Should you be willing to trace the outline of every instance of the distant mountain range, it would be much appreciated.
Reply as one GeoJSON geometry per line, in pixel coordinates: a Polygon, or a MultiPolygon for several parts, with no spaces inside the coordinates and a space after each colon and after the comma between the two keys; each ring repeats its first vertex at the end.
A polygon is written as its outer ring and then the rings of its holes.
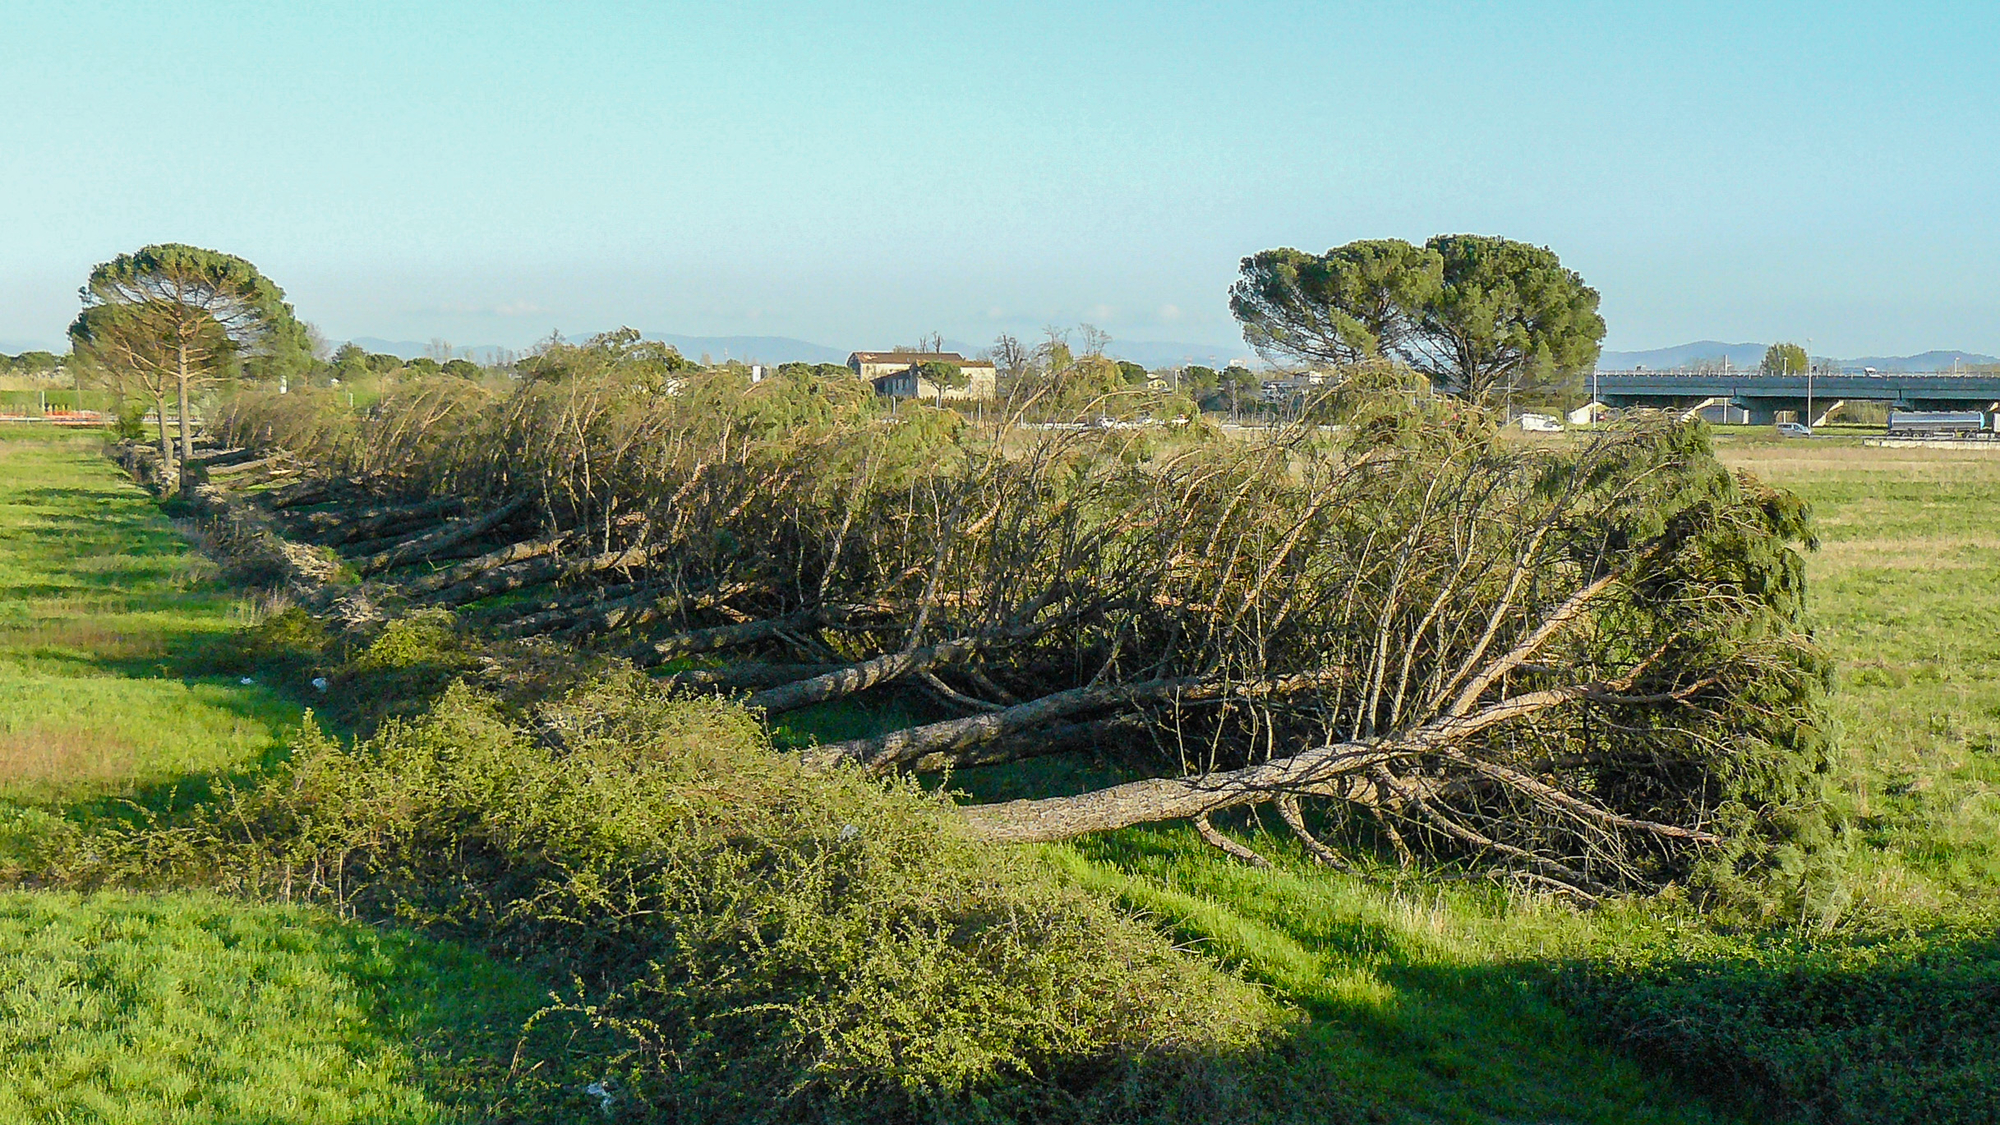
{"type": "MultiPolygon", "coordinates": [[[[1726,343],[1715,341],[1699,341],[1672,347],[1641,351],[1607,351],[1600,355],[1598,366],[1600,370],[1631,370],[1638,367],[1661,370],[1688,366],[1700,360],[1727,359],[1732,367],[1755,368],[1761,360],[1768,345],[1760,343],[1726,343]]],[[[1872,368],[1887,373],[1951,370],[1954,364],[1970,366],[2000,362],[1995,356],[1957,351],[1934,350],[1910,356],[1876,356],[1830,360],[1834,365],[1846,369],[1872,368]]]]}
{"type": "MultiPolygon", "coordinates": [[[[668,343],[693,360],[706,356],[713,362],[731,360],[772,365],[790,362],[844,363],[852,349],[832,347],[786,336],[701,336],[646,332],[645,338],[668,343]]],[[[1637,351],[1605,351],[1597,363],[1601,370],[1670,369],[1688,366],[1702,360],[1726,359],[1733,368],[1755,368],[1768,347],[1762,343],[1733,343],[1705,340],[1665,348],[1637,351]]],[[[1255,358],[1246,347],[1229,348],[1181,342],[1113,340],[1106,354],[1154,369],[1192,364],[1220,367],[1234,361],[1255,364],[1255,358]]],[[[1885,373],[1951,370],[1954,364],[1971,366],[2000,363],[1995,356],[1951,350],[1935,350],[1909,356],[1869,356],[1829,361],[1840,368],[1858,370],[1869,367],[1885,373]]],[[[410,358],[425,354],[429,344],[358,336],[352,342],[366,349],[410,358]]],[[[454,348],[454,352],[483,363],[514,352],[492,344],[454,348]]],[[[946,339],[944,349],[971,356],[982,346],[946,339]]],[[[863,347],[888,348],[905,341],[871,341],[863,347]]],[[[580,341],[589,334],[568,337],[580,341]]]]}
{"type": "MultiPolygon", "coordinates": [[[[371,353],[390,354],[405,359],[415,358],[426,354],[430,347],[427,343],[411,341],[394,341],[372,337],[355,337],[343,342],[353,343],[371,353]]],[[[504,354],[518,354],[519,349],[508,349],[495,345],[474,345],[463,347],[452,347],[452,356],[472,359],[477,362],[490,363],[504,354]]]]}
{"type": "MultiPolygon", "coordinates": [[[[644,332],[644,338],[670,344],[687,357],[697,359],[705,355],[715,362],[730,360],[774,365],[788,362],[845,363],[852,349],[835,348],[795,338],[776,336],[693,336],[669,333],[644,332]]],[[[1247,348],[1221,348],[1209,345],[1164,341],[1113,341],[1107,348],[1107,355],[1153,368],[1194,364],[1220,367],[1235,359],[1249,362],[1252,358],[1247,348]]],[[[396,341],[372,337],[355,337],[353,343],[372,352],[391,354],[408,359],[425,354],[430,345],[414,341],[396,341]]],[[[453,355],[463,355],[479,362],[489,362],[510,350],[494,345],[474,345],[454,348],[453,355]]],[[[944,349],[971,356],[982,346],[946,339],[944,349]]],[[[863,347],[886,349],[899,341],[873,341],[863,347]]],[[[568,336],[575,342],[586,338],[589,334],[568,336]]]]}

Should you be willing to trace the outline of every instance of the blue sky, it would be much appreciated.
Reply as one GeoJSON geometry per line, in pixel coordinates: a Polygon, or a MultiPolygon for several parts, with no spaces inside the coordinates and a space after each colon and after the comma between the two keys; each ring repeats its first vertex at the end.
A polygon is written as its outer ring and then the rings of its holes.
{"type": "Polygon", "coordinates": [[[194,241],[251,258],[334,340],[360,335],[506,345],[625,324],[662,333],[793,335],[844,348],[895,344],[932,330],[969,342],[1087,320],[1124,339],[1235,342],[1224,296],[1240,256],[1279,244],[1318,250],[1356,238],[1481,231],[1549,245],[1601,292],[1613,350],[1696,340],[1810,339],[1819,355],[1887,354],[1948,347],[2000,354],[2000,4],[1129,3],[337,4],[73,4],[0,0],[0,349],[58,341],[91,264],[152,241],[194,241]]]}

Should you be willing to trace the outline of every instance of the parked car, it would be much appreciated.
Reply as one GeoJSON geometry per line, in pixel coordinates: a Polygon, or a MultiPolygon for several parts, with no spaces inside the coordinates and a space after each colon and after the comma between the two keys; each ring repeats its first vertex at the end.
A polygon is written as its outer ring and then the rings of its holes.
{"type": "Polygon", "coordinates": [[[1528,432],[1563,432],[1563,426],[1557,418],[1548,415],[1533,413],[1524,413],[1519,417],[1518,422],[1521,429],[1528,432]]]}
{"type": "Polygon", "coordinates": [[[1776,431],[1780,437],[1812,437],[1812,429],[1804,424],[1796,422],[1781,422],[1776,424],[1776,431]]]}

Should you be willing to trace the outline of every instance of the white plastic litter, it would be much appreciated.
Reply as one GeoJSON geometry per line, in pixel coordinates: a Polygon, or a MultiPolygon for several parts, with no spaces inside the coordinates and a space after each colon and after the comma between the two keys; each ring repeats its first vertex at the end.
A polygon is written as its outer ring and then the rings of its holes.
{"type": "Polygon", "coordinates": [[[328,689],[329,682],[327,678],[323,677],[315,677],[309,682],[317,691],[324,692],[328,689]]]}
{"type": "Polygon", "coordinates": [[[240,678],[239,683],[242,685],[248,686],[254,684],[254,678],[246,676],[240,678]]]}
{"type": "Polygon", "coordinates": [[[609,1081],[591,1083],[584,1088],[585,1094],[598,1098],[601,1113],[608,1118],[615,1114],[616,1094],[609,1081]]]}
{"type": "Polygon", "coordinates": [[[860,835],[860,829],[855,825],[850,823],[842,827],[838,834],[839,841],[844,842],[851,841],[860,835]]]}

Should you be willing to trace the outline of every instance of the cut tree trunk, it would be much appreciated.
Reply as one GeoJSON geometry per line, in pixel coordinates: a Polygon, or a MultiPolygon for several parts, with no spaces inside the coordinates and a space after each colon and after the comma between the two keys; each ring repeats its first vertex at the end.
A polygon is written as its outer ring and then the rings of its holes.
{"type": "Polygon", "coordinates": [[[265,509],[275,512],[316,502],[333,492],[334,483],[324,478],[318,478],[298,482],[280,489],[274,489],[259,498],[265,509]]]}
{"type": "Polygon", "coordinates": [[[340,510],[308,513],[295,521],[298,537],[313,539],[325,545],[332,546],[382,535],[395,527],[438,517],[462,505],[458,498],[445,498],[414,504],[379,505],[355,510],[340,510]]]}
{"type": "Polygon", "coordinates": [[[719,690],[731,690],[779,686],[840,669],[846,665],[830,664],[792,664],[747,662],[714,669],[697,669],[675,673],[662,678],[660,682],[665,686],[719,690]]]}
{"type": "Polygon", "coordinates": [[[562,576],[564,569],[562,561],[550,554],[482,571],[476,576],[421,598],[424,604],[446,608],[454,608],[498,594],[553,582],[562,576]]]}
{"type": "Polygon", "coordinates": [[[1047,842],[1145,823],[1194,817],[1222,809],[1271,800],[1284,793],[1309,794],[1328,792],[1343,778],[1438,752],[1491,727],[1605,690],[1605,685],[1592,684],[1528,693],[1498,701],[1470,715],[1444,716],[1389,739],[1331,743],[1291,756],[1237,769],[1179,778],[1150,778],[1070,797],[1025,800],[963,807],[960,813],[978,836],[1005,842],[1047,842]]]}
{"type": "Polygon", "coordinates": [[[1236,770],[1179,778],[1149,778],[1070,797],[1034,799],[962,807],[960,813],[978,836],[1000,842],[1053,842],[1089,833],[1166,820],[1186,819],[1223,809],[1270,800],[1283,792],[1313,792],[1335,780],[1408,755],[1409,750],[1339,742],[1297,756],[1236,770]]]}
{"type": "Polygon", "coordinates": [[[582,604],[568,604],[524,614],[493,626],[491,630],[495,636],[515,638],[540,635],[570,629],[579,623],[617,617],[621,613],[650,606],[666,595],[662,590],[655,588],[622,597],[594,597],[582,604]]]}
{"type": "Polygon", "coordinates": [[[547,613],[574,613],[602,600],[623,598],[653,587],[645,583],[634,582],[605,587],[595,587],[573,590],[517,602],[483,612],[476,619],[475,624],[496,633],[523,619],[547,613]]]}
{"type": "Polygon", "coordinates": [[[774,714],[866,690],[887,681],[964,659],[979,651],[986,643],[980,638],[962,638],[925,647],[893,653],[849,665],[839,670],[754,694],[745,701],[748,706],[774,714]]]}
{"type": "Polygon", "coordinates": [[[954,750],[929,753],[906,764],[907,772],[930,773],[1012,762],[1063,753],[1113,740],[1131,738],[1144,734],[1151,724],[1144,715],[1124,714],[1101,719],[1043,727],[954,750]]]}
{"type": "Polygon", "coordinates": [[[526,497],[518,497],[480,516],[456,521],[414,538],[355,560],[355,569],[362,575],[378,573],[406,562],[416,561],[485,535],[525,508],[531,501],[526,497]]]}
{"type": "Polygon", "coordinates": [[[629,657],[642,668],[651,667],[684,656],[742,646],[776,638],[787,632],[815,627],[820,615],[814,610],[785,617],[689,631],[645,642],[630,652],[629,657]]]}
{"type": "Polygon", "coordinates": [[[553,537],[520,541],[487,553],[448,569],[415,579],[405,586],[406,595],[417,596],[432,594],[469,581],[488,571],[553,554],[571,538],[565,533],[553,537]]]}
{"type": "MultiPolygon", "coordinates": [[[[212,469],[229,466],[260,459],[256,451],[247,447],[236,447],[206,451],[188,459],[189,463],[212,469]]],[[[267,457],[261,459],[271,459],[267,457]]]]}
{"type": "Polygon", "coordinates": [[[251,460],[227,461],[218,465],[212,459],[201,462],[207,474],[211,479],[232,477],[280,465],[289,461],[290,457],[284,453],[251,460]]]}
{"type": "Polygon", "coordinates": [[[1171,678],[1124,685],[1069,689],[993,712],[891,732],[879,736],[821,745],[807,755],[807,762],[820,768],[849,761],[878,776],[927,755],[964,749],[1079,713],[1167,698],[1201,687],[1202,681],[1192,678],[1171,678]]]}

